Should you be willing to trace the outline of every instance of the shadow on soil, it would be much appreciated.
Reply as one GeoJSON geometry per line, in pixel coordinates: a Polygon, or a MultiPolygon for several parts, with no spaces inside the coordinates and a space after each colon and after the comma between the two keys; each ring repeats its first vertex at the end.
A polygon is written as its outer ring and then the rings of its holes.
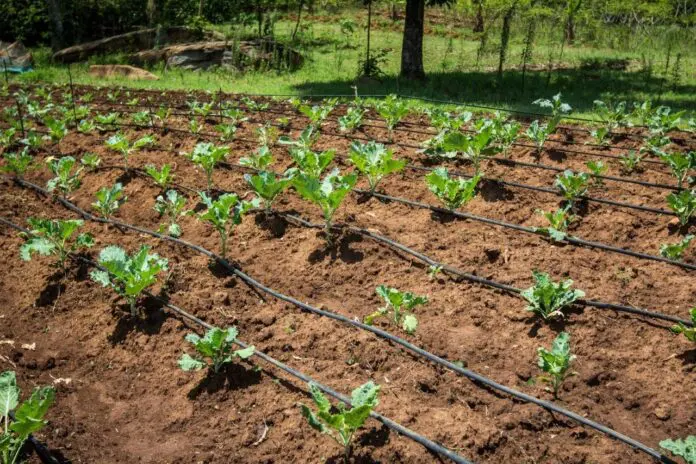
{"type": "MultiPolygon", "coordinates": [[[[351,233],[347,233],[338,238],[331,244],[315,250],[309,255],[308,260],[312,265],[322,261],[328,257],[333,261],[339,259],[347,264],[353,264],[362,261],[364,257],[364,253],[355,250],[351,248],[351,244],[364,241],[361,235],[351,233]]],[[[319,232],[323,238],[324,231],[319,232]]]]}
{"type": "Polygon", "coordinates": [[[243,365],[235,363],[231,363],[224,366],[219,373],[215,373],[209,370],[207,374],[188,394],[188,399],[196,399],[203,393],[210,395],[223,390],[237,390],[246,388],[259,383],[261,379],[261,373],[252,369],[248,369],[243,365]]]}
{"type": "Polygon", "coordinates": [[[109,341],[113,346],[124,342],[130,332],[138,332],[149,335],[155,335],[159,333],[168,315],[162,309],[162,303],[153,297],[148,297],[139,301],[138,308],[144,316],[140,317],[132,317],[130,314],[130,309],[129,305],[125,304],[120,305],[117,311],[118,322],[113,332],[108,338],[109,341]]]}

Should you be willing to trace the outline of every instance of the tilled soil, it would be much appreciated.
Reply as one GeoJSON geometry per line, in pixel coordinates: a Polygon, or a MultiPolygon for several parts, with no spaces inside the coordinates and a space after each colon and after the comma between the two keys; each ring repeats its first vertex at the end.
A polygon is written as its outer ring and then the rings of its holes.
{"type": "MultiPolygon", "coordinates": [[[[87,268],[72,264],[66,276],[49,266],[49,258],[19,259],[20,236],[5,227],[0,229],[3,268],[0,283],[0,341],[0,365],[16,370],[25,394],[35,385],[57,384],[57,401],[39,438],[72,462],[342,462],[342,451],[330,439],[313,431],[299,415],[298,402],[309,403],[305,385],[261,362],[237,363],[219,377],[180,371],[175,362],[189,347],[182,337],[196,328],[161,310],[155,300],[141,299],[146,316],[133,321],[122,299],[90,281],[87,268]]],[[[696,428],[695,351],[686,339],[671,334],[666,323],[588,307],[574,307],[563,321],[543,325],[528,315],[520,298],[445,276],[429,277],[425,266],[359,234],[345,234],[328,248],[322,232],[289,224],[262,212],[248,215],[229,240],[228,255],[241,269],[273,289],[324,309],[361,319],[382,305],[373,289],[381,283],[430,297],[427,305],[418,309],[419,329],[409,337],[384,318],[375,325],[405,337],[417,345],[504,384],[549,400],[536,365],[536,347],[548,347],[562,329],[570,333],[576,374],[565,383],[557,403],[657,449],[660,439],[686,436],[696,428]]],[[[154,289],[177,305],[215,326],[238,325],[240,339],[345,394],[370,379],[381,385],[379,412],[476,462],[649,463],[649,457],[565,418],[490,390],[414,356],[373,335],[306,312],[259,293],[189,248],[89,221],[82,227],[96,236],[96,245],[89,253],[94,258],[103,247],[115,243],[131,252],[145,243],[171,263],[165,282],[154,289]]],[[[335,220],[374,230],[445,263],[486,278],[527,288],[534,268],[551,274],[555,279],[570,278],[594,300],[632,305],[684,318],[696,300],[691,271],[667,264],[586,248],[551,243],[541,237],[353,194],[348,196],[335,220]]],[[[98,153],[104,168],[84,173],[82,186],[68,198],[88,211],[98,188],[121,181],[129,198],[114,217],[155,231],[161,222],[152,207],[161,190],[146,178],[124,173],[120,156],[103,147],[109,132],[86,135],[72,132],[58,144],[41,150],[37,155],[98,153]]],[[[656,255],[661,243],[674,242],[694,228],[677,228],[670,216],[586,202],[573,235],[656,255]]],[[[535,210],[557,208],[561,197],[485,183],[480,193],[464,210],[481,216],[532,226],[544,225],[535,210]]],[[[353,462],[437,462],[437,456],[370,420],[357,438],[353,462]]],[[[157,132],[157,146],[132,155],[131,166],[173,164],[178,186],[205,189],[205,176],[177,153],[193,149],[197,138],[176,131],[157,132]]],[[[59,204],[5,179],[0,185],[0,216],[24,226],[28,217],[76,218],[59,204]]],[[[591,195],[662,208],[667,190],[607,181],[591,195]]],[[[378,189],[390,195],[436,204],[419,172],[407,170],[384,180],[378,189]]],[[[484,164],[485,176],[550,187],[555,173],[488,162],[484,164]]],[[[183,238],[218,253],[218,236],[208,225],[182,217],[183,238]]],[[[219,168],[214,177],[215,187],[251,198],[240,168],[219,168]]],[[[326,123],[316,148],[336,148],[339,168],[351,168],[338,158],[347,155],[350,141],[338,134],[336,123],[326,123]]],[[[320,210],[287,191],[274,207],[320,223],[320,210]]],[[[228,160],[232,164],[256,148],[253,121],[242,124],[228,160]]],[[[651,166],[631,178],[673,184],[665,166],[651,166]]],[[[581,170],[586,159],[570,155],[561,160],[543,154],[542,163],[581,170]]],[[[273,147],[275,170],[281,172],[292,162],[284,147],[273,147]]],[[[417,145],[429,136],[396,131],[395,141],[417,145]]],[[[418,164],[424,158],[413,149],[395,147],[398,155],[418,164]]],[[[531,149],[516,147],[510,158],[535,163],[531,149]]],[[[26,175],[28,180],[43,186],[51,175],[44,169],[26,175]]],[[[383,140],[390,138],[384,129],[366,128],[361,136],[383,140]]],[[[296,136],[307,123],[305,117],[293,116],[289,135],[296,136]]],[[[166,124],[185,129],[189,119],[175,115],[166,124]]],[[[134,137],[153,132],[125,127],[123,132],[134,137]]],[[[685,255],[686,262],[695,263],[693,248],[685,255]]],[[[173,94],[170,101],[182,101],[186,96],[173,94]]],[[[202,131],[213,132],[211,122],[202,131]]]]}

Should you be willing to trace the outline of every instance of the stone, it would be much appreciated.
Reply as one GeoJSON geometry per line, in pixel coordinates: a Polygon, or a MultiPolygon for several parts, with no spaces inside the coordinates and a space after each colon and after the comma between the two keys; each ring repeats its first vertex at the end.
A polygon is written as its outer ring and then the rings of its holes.
{"type": "Polygon", "coordinates": [[[27,69],[32,67],[33,63],[33,58],[30,52],[22,43],[18,41],[11,43],[0,41],[0,69],[5,65],[9,68],[27,69]]]}
{"type": "Polygon", "coordinates": [[[666,405],[662,404],[660,404],[655,408],[654,412],[655,416],[659,419],[663,421],[668,420],[671,416],[671,412],[670,408],[666,405]]]}
{"type": "Polygon", "coordinates": [[[128,65],[91,65],[89,69],[89,75],[97,77],[125,77],[131,80],[158,80],[159,77],[143,69],[128,65]]]}

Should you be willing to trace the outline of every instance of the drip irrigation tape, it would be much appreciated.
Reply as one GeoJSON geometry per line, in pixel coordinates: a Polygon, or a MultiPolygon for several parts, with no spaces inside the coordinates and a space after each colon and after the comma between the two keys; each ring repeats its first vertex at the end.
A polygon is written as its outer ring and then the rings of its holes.
{"type": "MultiPolygon", "coordinates": [[[[534,228],[492,219],[467,213],[456,211],[452,211],[442,208],[424,203],[406,199],[377,193],[371,194],[377,198],[388,201],[392,201],[414,207],[430,210],[442,214],[450,215],[459,218],[473,220],[495,226],[499,226],[532,234],[539,237],[544,237],[534,228]]],[[[696,270],[696,265],[668,259],[663,257],[634,251],[569,236],[559,242],[599,249],[642,259],[657,261],[662,262],[689,270],[696,270]]],[[[369,194],[369,191],[358,189],[353,190],[362,194],[369,194]]]]}
{"type": "MultiPolygon", "coordinates": [[[[472,464],[471,462],[445,447],[401,425],[378,413],[373,411],[370,416],[394,431],[420,444],[430,451],[441,455],[458,464],[472,464]]],[[[350,398],[315,380],[299,371],[294,369],[259,350],[255,349],[253,355],[263,360],[277,368],[307,383],[313,383],[325,393],[351,407],[350,398]]],[[[212,325],[161,298],[145,290],[146,295],[157,300],[165,307],[184,318],[208,330],[213,329],[212,325]]],[[[44,464],[58,464],[31,435],[30,439],[38,454],[44,464]],[[51,458],[44,461],[44,456],[51,458]]],[[[91,260],[70,254],[73,259],[105,271],[103,267],[91,260]]],[[[0,223],[29,234],[30,231],[5,219],[0,216],[0,223]]],[[[233,342],[244,349],[250,346],[239,340],[233,342]]]]}
{"type": "MultiPolygon", "coordinates": [[[[601,424],[591,420],[548,401],[543,400],[498,383],[486,377],[448,361],[388,332],[330,311],[323,310],[302,302],[290,296],[278,292],[257,281],[240,270],[221,257],[197,245],[176,238],[165,236],[153,231],[114,220],[98,218],[85,211],[63,198],[55,197],[63,206],[92,221],[120,226],[164,240],[170,241],[200,252],[217,262],[246,283],[278,299],[289,303],[303,310],[339,321],[372,333],[394,343],[435,363],[443,366],[466,377],[475,382],[507,394],[523,401],[537,405],[549,411],[555,412],[622,442],[644,453],[661,462],[675,464],[672,460],[657,451],[642,443],[601,424]]],[[[19,184],[30,188],[49,197],[48,192],[40,187],[19,179],[15,179],[19,184]]]]}

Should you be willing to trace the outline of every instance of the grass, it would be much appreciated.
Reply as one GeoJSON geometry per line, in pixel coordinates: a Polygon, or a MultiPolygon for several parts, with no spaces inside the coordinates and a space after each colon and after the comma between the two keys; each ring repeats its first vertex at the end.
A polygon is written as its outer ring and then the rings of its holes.
{"type": "MultiPolygon", "coordinates": [[[[677,52],[682,51],[681,72],[677,83],[673,79],[662,44],[649,34],[633,37],[620,30],[589,43],[563,47],[562,69],[546,70],[550,58],[557,64],[560,44],[556,31],[543,24],[538,32],[531,68],[524,75],[520,68],[524,37],[512,35],[506,69],[502,81],[497,78],[498,34],[493,30],[477,64],[477,57],[480,43],[469,28],[438,24],[431,29],[424,42],[425,65],[428,78],[426,83],[405,82],[398,78],[401,47],[400,25],[378,15],[373,24],[372,51],[387,50],[383,70],[385,74],[380,80],[356,80],[358,63],[365,53],[364,15],[361,11],[349,15],[358,25],[356,32],[348,36],[342,34],[336,16],[304,23],[298,35],[298,47],[306,56],[305,66],[294,72],[260,71],[233,73],[222,71],[189,71],[156,67],[151,70],[161,78],[157,81],[130,81],[122,78],[98,79],[88,75],[88,63],[72,65],[71,72],[76,83],[94,85],[120,85],[138,88],[220,90],[239,93],[307,96],[331,94],[353,94],[355,85],[360,94],[397,93],[509,108],[522,111],[539,110],[530,103],[537,98],[563,92],[564,98],[576,109],[575,115],[588,116],[594,99],[638,101],[649,99],[676,108],[696,110],[696,45],[693,40],[678,42],[681,48],[671,51],[671,62],[677,52]],[[629,66],[624,70],[610,69],[617,60],[627,60],[629,66]]],[[[68,82],[68,67],[51,64],[49,50],[39,49],[35,51],[36,70],[11,79],[22,82],[68,82]]],[[[275,35],[282,40],[289,40],[295,22],[285,19],[276,24],[275,35]]],[[[90,63],[123,62],[123,56],[97,57],[90,63]]],[[[230,36],[233,32],[231,25],[216,27],[230,36]]],[[[522,31],[524,24],[516,24],[513,30],[522,31]]],[[[250,29],[234,32],[238,34],[249,33],[250,29]]]]}

